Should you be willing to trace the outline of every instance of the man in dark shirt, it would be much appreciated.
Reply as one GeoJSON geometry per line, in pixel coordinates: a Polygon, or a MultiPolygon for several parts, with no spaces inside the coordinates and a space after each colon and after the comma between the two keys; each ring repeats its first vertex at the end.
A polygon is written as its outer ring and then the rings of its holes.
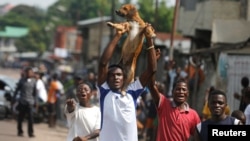
{"type": "Polygon", "coordinates": [[[26,115],[27,113],[28,121],[28,133],[29,137],[34,137],[33,122],[33,113],[32,108],[33,110],[35,103],[36,105],[36,80],[34,77],[34,73],[31,67],[28,67],[24,69],[24,75],[20,80],[17,85],[17,87],[14,94],[13,103],[15,102],[17,94],[19,94],[20,95],[18,99],[18,104],[17,108],[18,112],[17,122],[18,122],[17,128],[18,132],[18,136],[23,136],[22,121],[23,123],[24,118],[26,115]]]}
{"type": "Polygon", "coordinates": [[[225,92],[217,89],[215,89],[209,94],[208,99],[208,105],[209,109],[211,112],[211,118],[207,119],[206,120],[199,123],[197,125],[195,132],[194,141],[208,141],[208,125],[242,125],[242,122],[239,120],[229,115],[226,115],[225,111],[227,104],[227,98],[225,92]]]}

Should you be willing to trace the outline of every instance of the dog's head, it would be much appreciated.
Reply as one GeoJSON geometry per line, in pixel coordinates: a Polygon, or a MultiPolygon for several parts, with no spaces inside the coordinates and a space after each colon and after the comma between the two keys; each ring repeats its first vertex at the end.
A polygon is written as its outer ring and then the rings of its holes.
{"type": "Polygon", "coordinates": [[[134,19],[132,18],[136,15],[137,11],[136,7],[134,5],[130,4],[126,4],[124,5],[119,9],[115,11],[117,15],[118,15],[127,19],[134,19]]]}

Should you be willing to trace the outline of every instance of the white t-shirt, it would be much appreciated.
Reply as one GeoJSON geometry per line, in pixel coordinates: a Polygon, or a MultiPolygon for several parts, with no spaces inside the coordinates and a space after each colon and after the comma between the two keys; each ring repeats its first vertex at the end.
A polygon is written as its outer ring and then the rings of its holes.
{"type": "MultiPolygon", "coordinates": [[[[101,115],[99,107],[94,106],[89,108],[80,106],[78,103],[76,106],[76,110],[70,113],[67,110],[67,104],[65,107],[64,112],[66,116],[69,129],[67,139],[67,141],[72,141],[73,139],[74,138],[78,136],[85,136],[100,128],[101,119],[101,115]]],[[[99,141],[99,137],[97,137],[97,138],[89,140],[90,141],[99,141]]]]}
{"type": "Polygon", "coordinates": [[[123,96],[118,92],[111,91],[107,83],[106,82],[99,87],[97,87],[100,95],[100,104],[102,115],[101,129],[100,136],[100,141],[138,141],[137,127],[136,120],[136,105],[137,99],[144,90],[139,80],[134,81],[136,82],[131,83],[128,87],[126,91],[127,95],[123,96]]]}
{"type": "Polygon", "coordinates": [[[48,98],[46,87],[45,89],[45,85],[44,82],[40,79],[38,79],[36,83],[36,88],[38,96],[42,101],[43,99],[43,102],[47,102],[47,96],[48,98]]]}
{"type": "Polygon", "coordinates": [[[246,123],[244,124],[249,125],[250,125],[250,104],[248,104],[244,112],[244,113],[246,117],[246,123]]]}

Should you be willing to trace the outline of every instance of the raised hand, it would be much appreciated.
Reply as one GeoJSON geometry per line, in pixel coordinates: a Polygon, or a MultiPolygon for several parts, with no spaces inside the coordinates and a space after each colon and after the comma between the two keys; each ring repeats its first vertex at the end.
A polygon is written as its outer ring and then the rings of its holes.
{"type": "Polygon", "coordinates": [[[68,112],[70,113],[74,111],[76,103],[75,105],[75,103],[74,99],[68,99],[66,100],[67,108],[68,112]]]}
{"type": "Polygon", "coordinates": [[[160,59],[161,53],[160,49],[159,48],[155,50],[156,54],[156,57],[157,61],[160,59]]]}
{"type": "Polygon", "coordinates": [[[152,26],[151,24],[147,23],[146,24],[146,25],[144,29],[144,34],[146,37],[147,38],[152,38],[156,37],[155,30],[152,26]]]}

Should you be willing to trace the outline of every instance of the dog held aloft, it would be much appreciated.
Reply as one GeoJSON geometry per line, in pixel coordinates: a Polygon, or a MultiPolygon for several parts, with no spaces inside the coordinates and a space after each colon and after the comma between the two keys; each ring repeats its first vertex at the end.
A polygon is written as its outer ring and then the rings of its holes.
{"type": "MultiPolygon", "coordinates": [[[[154,28],[150,25],[144,22],[141,18],[135,6],[131,4],[125,4],[119,9],[115,11],[117,15],[118,15],[126,19],[126,22],[117,23],[107,22],[107,25],[127,33],[127,37],[124,42],[122,48],[121,57],[119,63],[124,69],[124,71],[127,75],[127,78],[124,83],[124,87],[121,89],[125,90],[128,85],[134,80],[135,75],[135,71],[137,59],[142,49],[143,43],[145,36],[150,37],[152,38],[156,36],[154,28]]],[[[124,94],[125,92],[121,93],[124,94]]]]}

